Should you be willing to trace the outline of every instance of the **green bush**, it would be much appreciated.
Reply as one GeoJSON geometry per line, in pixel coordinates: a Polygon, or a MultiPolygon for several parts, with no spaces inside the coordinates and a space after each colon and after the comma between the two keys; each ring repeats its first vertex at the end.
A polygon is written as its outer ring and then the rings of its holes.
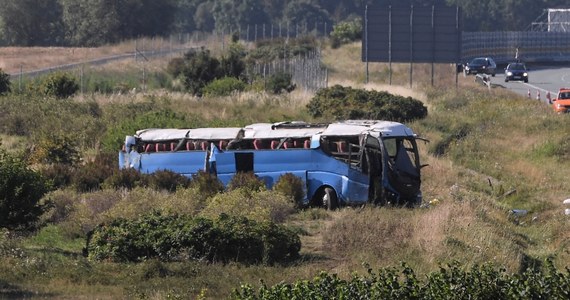
{"type": "Polygon", "coordinates": [[[330,35],[331,39],[331,46],[333,49],[345,44],[358,40],[362,39],[362,21],[360,17],[358,17],[353,20],[343,21],[333,26],[333,30],[330,35]]]}
{"type": "Polygon", "coordinates": [[[31,162],[46,164],[58,164],[73,165],[79,161],[79,153],[75,138],[61,134],[58,134],[53,133],[48,135],[42,136],[34,146],[29,158],[31,162]]]}
{"type": "Polygon", "coordinates": [[[153,258],[158,258],[165,261],[194,260],[206,260],[212,262],[237,262],[249,264],[256,264],[260,263],[269,264],[284,262],[297,258],[301,247],[300,240],[296,233],[285,227],[269,223],[260,223],[244,218],[239,218],[222,215],[215,220],[178,215],[163,215],[159,213],[152,213],[135,220],[118,219],[106,224],[101,224],[88,234],[85,250],[87,257],[92,260],[108,260],[120,262],[136,262],[153,258]]]}
{"type": "Polygon", "coordinates": [[[277,182],[273,185],[272,190],[282,194],[291,199],[292,203],[298,208],[303,207],[303,200],[305,197],[305,184],[301,178],[291,173],[286,173],[279,178],[277,182]]]}
{"type": "Polygon", "coordinates": [[[215,176],[207,172],[201,170],[194,174],[193,174],[191,178],[190,187],[195,188],[199,191],[197,194],[201,196],[204,200],[219,193],[223,192],[225,188],[222,182],[215,176]]]}
{"type": "Polygon", "coordinates": [[[148,175],[148,186],[156,190],[164,190],[170,192],[175,192],[179,187],[186,188],[190,186],[191,179],[183,175],[167,170],[160,170],[148,175]]]}
{"type": "Polygon", "coordinates": [[[241,92],[246,89],[246,83],[236,78],[232,77],[226,77],[214,80],[204,87],[203,94],[207,96],[229,96],[233,91],[241,92]]]}
{"type": "Polygon", "coordinates": [[[402,122],[425,118],[427,115],[427,109],[421,101],[408,97],[396,96],[384,91],[369,91],[336,85],[332,87],[319,90],[307,105],[308,112],[311,116],[323,118],[329,120],[364,119],[382,120],[402,122]]]}
{"type": "Polygon", "coordinates": [[[530,269],[520,274],[507,274],[503,268],[496,268],[490,264],[482,266],[475,266],[469,271],[464,271],[456,262],[428,275],[424,281],[420,280],[412,269],[403,263],[400,271],[394,268],[384,268],[375,273],[369,267],[367,276],[352,275],[350,279],[341,279],[335,274],[322,272],[312,280],[300,280],[292,284],[286,283],[279,283],[269,288],[264,283],[257,292],[251,285],[243,285],[232,292],[231,299],[379,299],[424,299],[428,300],[451,299],[568,299],[570,295],[570,268],[564,273],[558,272],[550,261],[543,270],[534,270],[530,269]]]}
{"type": "Polygon", "coordinates": [[[10,75],[6,73],[0,68],[0,96],[8,93],[11,92],[11,88],[10,75]]]}
{"type": "Polygon", "coordinates": [[[120,189],[122,188],[131,190],[137,187],[146,185],[142,175],[138,170],[131,168],[121,169],[116,171],[110,176],[104,180],[103,185],[104,188],[120,189]]]}
{"type": "Polygon", "coordinates": [[[239,216],[258,221],[271,221],[277,223],[282,223],[286,221],[290,215],[295,214],[295,207],[290,198],[278,192],[265,190],[255,192],[242,187],[224,193],[220,193],[210,198],[206,201],[206,205],[199,214],[201,216],[213,218],[221,214],[225,214],[233,216],[239,216]]]}
{"type": "Polygon", "coordinates": [[[243,188],[249,191],[260,191],[266,189],[266,185],[264,181],[256,176],[253,172],[237,172],[230,180],[227,186],[227,190],[230,191],[240,188],[243,188]]]}
{"type": "Polygon", "coordinates": [[[275,94],[280,94],[284,91],[288,93],[292,92],[296,87],[296,85],[292,83],[292,78],[291,74],[285,73],[277,73],[270,76],[267,81],[266,86],[266,90],[275,94]]]}
{"type": "Polygon", "coordinates": [[[6,228],[10,230],[28,230],[34,227],[36,222],[48,207],[48,203],[42,203],[42,198],[50,189],[49,182],[38,173],[32,170],[22,161],[0,150],[0,228],[6,228]]]}
{"type": "Polygon", "coordinates": [[[184,77],[184,84],[186,88],[190,93],[201,96],[202,94],[202,90],[208,83],[221,76],[219,68],[220,63],[219,60],[212,56],[208,50],[202,49],[199,51],[193,50],[186,53],[185,56],[185,62],[182,74],[184,77]]]}
{"type": "Polygon", "coordinates": [[[67,74],[60,72],[50,74],[42,83],[42,87],[41,88],[44,94],[49,96],[53,96],[60,99],[68,98],[72,96],[79,90],[79,86],[74,78],[67,75],[67,74]]]}
{"type": "Polygon", "coordinates": [[[50,182],[51,186],[55,189],[61,189],[67,187],[71,185],[73,176],[75,169],[68,164],[58,163],[54,163],[46,165],[39,169],[40,174],[50,182]]]}
{"type": "Polygon", "coordinates": [[[76,170],[71,183],[78,192],[87,192],[99,190],[101,189],[105,180],[113,174],[113,170],[115,170],[117,164],[115,155],[111,153],[101,153],[96,156],[94,160],[88,162],[83,165],[79,166],[76,170]]]}

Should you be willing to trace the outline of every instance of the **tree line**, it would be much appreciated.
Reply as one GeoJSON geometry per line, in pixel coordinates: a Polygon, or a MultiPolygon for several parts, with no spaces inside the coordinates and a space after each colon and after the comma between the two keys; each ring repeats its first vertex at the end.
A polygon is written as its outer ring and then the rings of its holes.
{"type": "MultiPolygon", "coordinates": [[[[313,31],[318,24],[333,24],[347,20],[353,20],[362,16],[366,5],[378,5],[384,3],[391,3],[400,5],[407,1],[384,0],[175,0],[0,0],[0,46],[96,46],[144,36],[164,36],[174,33],[188,33],[196,31],[209,32],[215,30],[234,31],[255,24],[300,24],[313,31]]],[[[566,4],[566,0],[408,0],[411,5],[456,5],[463,9],[465,29],[469,31],[480,31],[523,30],[541,14],[544,9],[561,7],[566,4]]]]}

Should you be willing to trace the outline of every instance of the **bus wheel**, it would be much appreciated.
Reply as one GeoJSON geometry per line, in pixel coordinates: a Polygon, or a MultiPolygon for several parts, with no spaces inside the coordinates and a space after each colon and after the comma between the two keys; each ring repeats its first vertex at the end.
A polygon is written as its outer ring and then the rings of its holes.
{"type": "Polygon", "coordinates": [[[329,210],[335,210],[338,206],[338,201],[337,196],[335,192],[332,188],[328,187],[324,189],[324,192],[322,198],[322,203],[325,208],[329,210]]]}

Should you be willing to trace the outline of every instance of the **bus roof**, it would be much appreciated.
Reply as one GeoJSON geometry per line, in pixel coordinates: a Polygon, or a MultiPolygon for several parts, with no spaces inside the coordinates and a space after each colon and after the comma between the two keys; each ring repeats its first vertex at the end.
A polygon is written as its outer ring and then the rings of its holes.
{"type": "Polygon", "coordinates": [[[415,136],[412,130],[406,126],[400,123],[388,121],[368,120],[346,120],[348,121],[339,122],[330,124],[322,134],[324,136],[353,136],[362,134],[368,132],[375,136],[415,136]]]}
{"type": "Polygon", "coordinates": [[[311,124],[297,121],[291,122],[267,123],[257,123],[245,126],[244,128],[235,127],[225,128],[206,128],[184,129],[158,129],[154,128],[141,130],[137,131],[135,137],[146,142],[187,139],[204,140],[258,139],[302,138],[307,138],[319,134],[325,136],[355,136],[367,133],[377,137],[402,136],[415,136],[412,130],[406,126],[397,122],[373,120],[349,120],[330,124],[311,124]]]}
{"type": "Polygon", "coordinates": [[[198,128],[194,129],[147,129],[136,131],[136,137],[143,141],[155,141],[176,140],[185,139],[208,140],[234,139],[239,137],[240,133],[243,129],[241,128],[198,128]]]}
{"type": "Polygon", "coordinates": [[[246,126],[244,133],[244,139],[266,139],[289,138],[303,138],[310,137],[321,132],[325,129],[326,125],[314,126],[306,123],[296,122],[290,123],[277,123],[273,124],[269,123],[258,123],[246,126]]]}

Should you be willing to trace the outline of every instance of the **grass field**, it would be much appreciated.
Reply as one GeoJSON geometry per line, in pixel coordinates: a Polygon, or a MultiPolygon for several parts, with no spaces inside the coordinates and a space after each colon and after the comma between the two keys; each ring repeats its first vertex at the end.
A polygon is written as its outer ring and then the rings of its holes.
{"type": "MultiPolygon", "coordinates": [[[[365,84],[365,66],[360,60],[360,44],[350,44],[335,50],[325,49],[323,63],[330,71],[329,83],[385,91],[422,100],[429,109],[428,118],[408,124],[416,133],[432,142],[420,145],[423,162],[430,165],[422,170],[422,188],[424,199],[433,204],[417,209],[367,207],[345,208],[335,211],[308,209],[289,214],[283,223],[303,229],[301,258],[292,264],[272,266],[248,266],[235,263],[223,264],[194,261],[170,263],[153,260],[137,263],[92,262],[82,256],[86,229],[118,216],[135,216],[153,208],[200,214],[201,204],[191,189],[169,194],[143,189],[128,191],[105,190],[88,193],[59,190],[49,195],[58,203],[70,205],[74,209],[66,217],[50,224],[31,236],[13,237],[7,232],[0,236],[0,298],[109,299],[125,298],[158,299],[225,299],[244,282],[259,286],[261,278],[267,285],[313,278],[321,271],[335,273],[346,279],[354,273],[365,273],[367,268],[395,267],[406,261],[421,277],[455,261],[467,267],[491,262],[514,273],[552,258],[559,269],[570,266],[570,244],[569,217],[563,215],[562,201],[570,196],[569,176],[570,141],[565,133],[570,132],[568,116],[555,114],[548,107],[500,89],[490,91],[476,85],[471,78],[460,77],[456,89],[454,69],[448,65],[436,65],[435,86],[431,85],[431,65],[415,65],[413,87],[409,89],[409,65],[394,65],[391,85],[386,64],[371,64],[370,82],[365,84]],[[525,209],[528,213],[523,216],[514,216],[512,209],[525,209]]],[[[170,108],[183,115],[224,125],[233,122],[249,123],[297,119],[312,121],[303,108],[313,96],[299,90],[285,97],[251,92],[224,97],[200,98],[162,89],[134,94],[93,94],[77,96],[72,103],[98,103],[105,122],[93,119],[74,120],[57,113],[59,123],[42,115],[33,123],[54,130],[86,128],[81,136],[93,136],[99,127],[109,126],[119,117],[118,112],[132,103],[148,103],[155,108],[170,108]]],[[[128,51],[132,46],[126,45],[114,49],[2,49],[2,68],[8,72],[16,70],[28,59],[30,68],[104,54],[128,51]],[[41,62],[34,62],[29,56],[40,57],[41,62]]],[[[1,146],[12,150],[25,148],[33,141],[3,134],[1,146]]],[[[98,143],[91,141],[83,145],[85,153],[94,153],[98,143]]],[[[2,109],[7,111],[17,101],[3,98],[2,109]]],[[[257,212],[264,203],[256,203],[244,213],[257,212]]],[[[156,62],[156,71],[165,68],[167,61],[156,62]]],[[[64,104],[53,103],[55,110],[64,104]]],[[[128,62],[121,69],[129,70],[128,62]]]]}

